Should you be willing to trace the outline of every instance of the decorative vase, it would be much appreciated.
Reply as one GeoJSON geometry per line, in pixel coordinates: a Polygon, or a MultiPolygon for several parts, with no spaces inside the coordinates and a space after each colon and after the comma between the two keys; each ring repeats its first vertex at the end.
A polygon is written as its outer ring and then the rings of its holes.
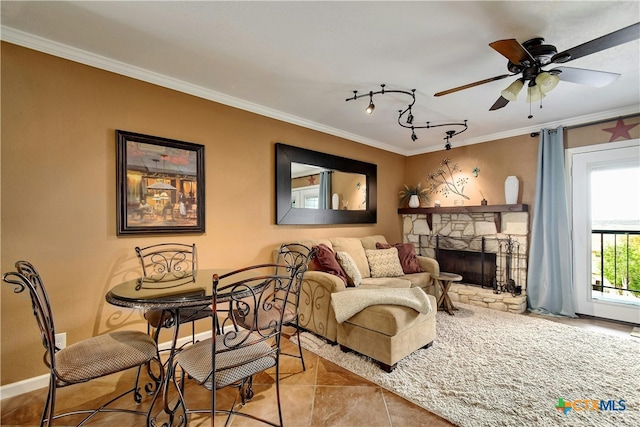
{"type": "Polygon", "coordinates": [[[516,176],[508,176],[505,181],[505,200],[506,204],[516,204],[518,199],[519,187],[519,182],[516,176]]]}
{"type": "Polygon", "coordinates": [[[408,205],[411,208],[416,208],[420,206],[420,201],[417,195],[411,195],[409,200],[408,205]]]}
{"type": "Polygon", "coordinates": [[[339,196],[337,193],[333,193],[332,198],[332,209],[334,210],[338,210],[339,208],[339,196]]]}

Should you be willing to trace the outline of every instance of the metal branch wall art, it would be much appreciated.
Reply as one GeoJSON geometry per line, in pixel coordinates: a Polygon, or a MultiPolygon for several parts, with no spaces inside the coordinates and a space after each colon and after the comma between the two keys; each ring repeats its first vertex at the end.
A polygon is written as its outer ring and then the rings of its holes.
{"type": "Polygon", "coordinates": [[[441,162],[438,169],[428,174],[428,181],[430,181],[429,190],[431,194],[441,193],[444,197],[448,197],[449,194],[455,194],[469,200],[470,198],[464,194],[464,188],[468,181],[468,177],[460,177],[456,178],[454,175],[462,170],[460,168],[456,162],[456,164],[452,164],[450,159],[444,158],[441,162]]]}

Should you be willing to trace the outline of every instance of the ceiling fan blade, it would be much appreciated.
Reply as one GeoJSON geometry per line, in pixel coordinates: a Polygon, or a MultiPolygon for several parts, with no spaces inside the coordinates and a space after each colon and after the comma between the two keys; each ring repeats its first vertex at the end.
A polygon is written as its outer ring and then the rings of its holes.
{"type": "Polygon", "coordinates": [[[499,40],[491,43],[488,45],[505,57],[514,64],[521,64],[527,61],[532,64],[536,61],[527,50],[515,39],[506,39],[504,40],[499,40]]]}
{"type": "Polygon", "coordinates": [[[508,104],[509,102],[507,99],[501,96],[500,96],[492,106],[491,105],[490,111],[496,110],[502,108],[508,104]]]}
{"type": "Polygon", "coordinates": [[[621,74],[616,73],[570,67],[557,67],[549,71],[553,74],[554,71],[560,71],[559,77],[561,81],[565,81],[573,83],[581,84],[593,87],[602,87],[612,83],[619,78],[621,74]]]}
{"type": "Polygon", "coordinates": [[[472,83],[461,86],[447,90],[436,93],[433,95],[437,97],[440,96],[445,95],[466,89],[487,83],[503,79],[509,77],[513,76],[515,74],[506,74],[486,79],[472,83]]]}
{"type": "Polygon", "coordinates": [[[595,39],[556,54],[551,59],[551,63],[563,63],[613,47],[640,38],[640,23],[637,23],[595,39]]]}

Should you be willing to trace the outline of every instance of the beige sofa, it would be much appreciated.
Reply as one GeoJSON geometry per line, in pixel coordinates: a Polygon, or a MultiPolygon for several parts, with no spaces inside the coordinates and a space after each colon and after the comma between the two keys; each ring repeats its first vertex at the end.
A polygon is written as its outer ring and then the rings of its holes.
{"type": "Polygon", "coordinates": [[[313,264],[305,274],[301,291],[299,324],[303,328],[331,341],[339,343],[344,350],[353,350],[371,357],[379,362],[383,369],[391,371],[399,360],[419,348],[429,346],[435,338],[435,314],[437,310],[432,275],[439,275],[439,266],[436,260],[427,257],[417,256],[418,263],[424,272],[407,274],[397,277],[372,277],[366,254],[366,249],[376,249],[376,243],[387,243],[384,236],[377,235],[360,238],[345,238],[341,237],[298,241],[310,248],[322,244],[337,252],[348,252],[356,265],[362,278],[361,284],[356,288],[348,287],[340,277],[321,271],[313,270],[313,264]],[[428,313],[421,313],[412,308],[400,305],[390,304],[373,305],[364,309],[350,318],[340,323],[336,319],[331,294],[338,292],[350,292],[361,289],[409,289],[418,287],[426,292],[432,310],[428,313]]]}

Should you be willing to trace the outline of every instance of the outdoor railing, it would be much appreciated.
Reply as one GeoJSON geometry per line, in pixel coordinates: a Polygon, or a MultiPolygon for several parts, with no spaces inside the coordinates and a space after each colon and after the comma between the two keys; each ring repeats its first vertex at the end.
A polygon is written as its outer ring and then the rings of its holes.
{"type": "Polygon", "coordinates": [[[605,292],[609,289],[621,295],[640,297],[640,231],[632,230],[592,230],[592,251],[593,255],[592,272],[593,282],[591,288],[595,291],[605,292]]]}

